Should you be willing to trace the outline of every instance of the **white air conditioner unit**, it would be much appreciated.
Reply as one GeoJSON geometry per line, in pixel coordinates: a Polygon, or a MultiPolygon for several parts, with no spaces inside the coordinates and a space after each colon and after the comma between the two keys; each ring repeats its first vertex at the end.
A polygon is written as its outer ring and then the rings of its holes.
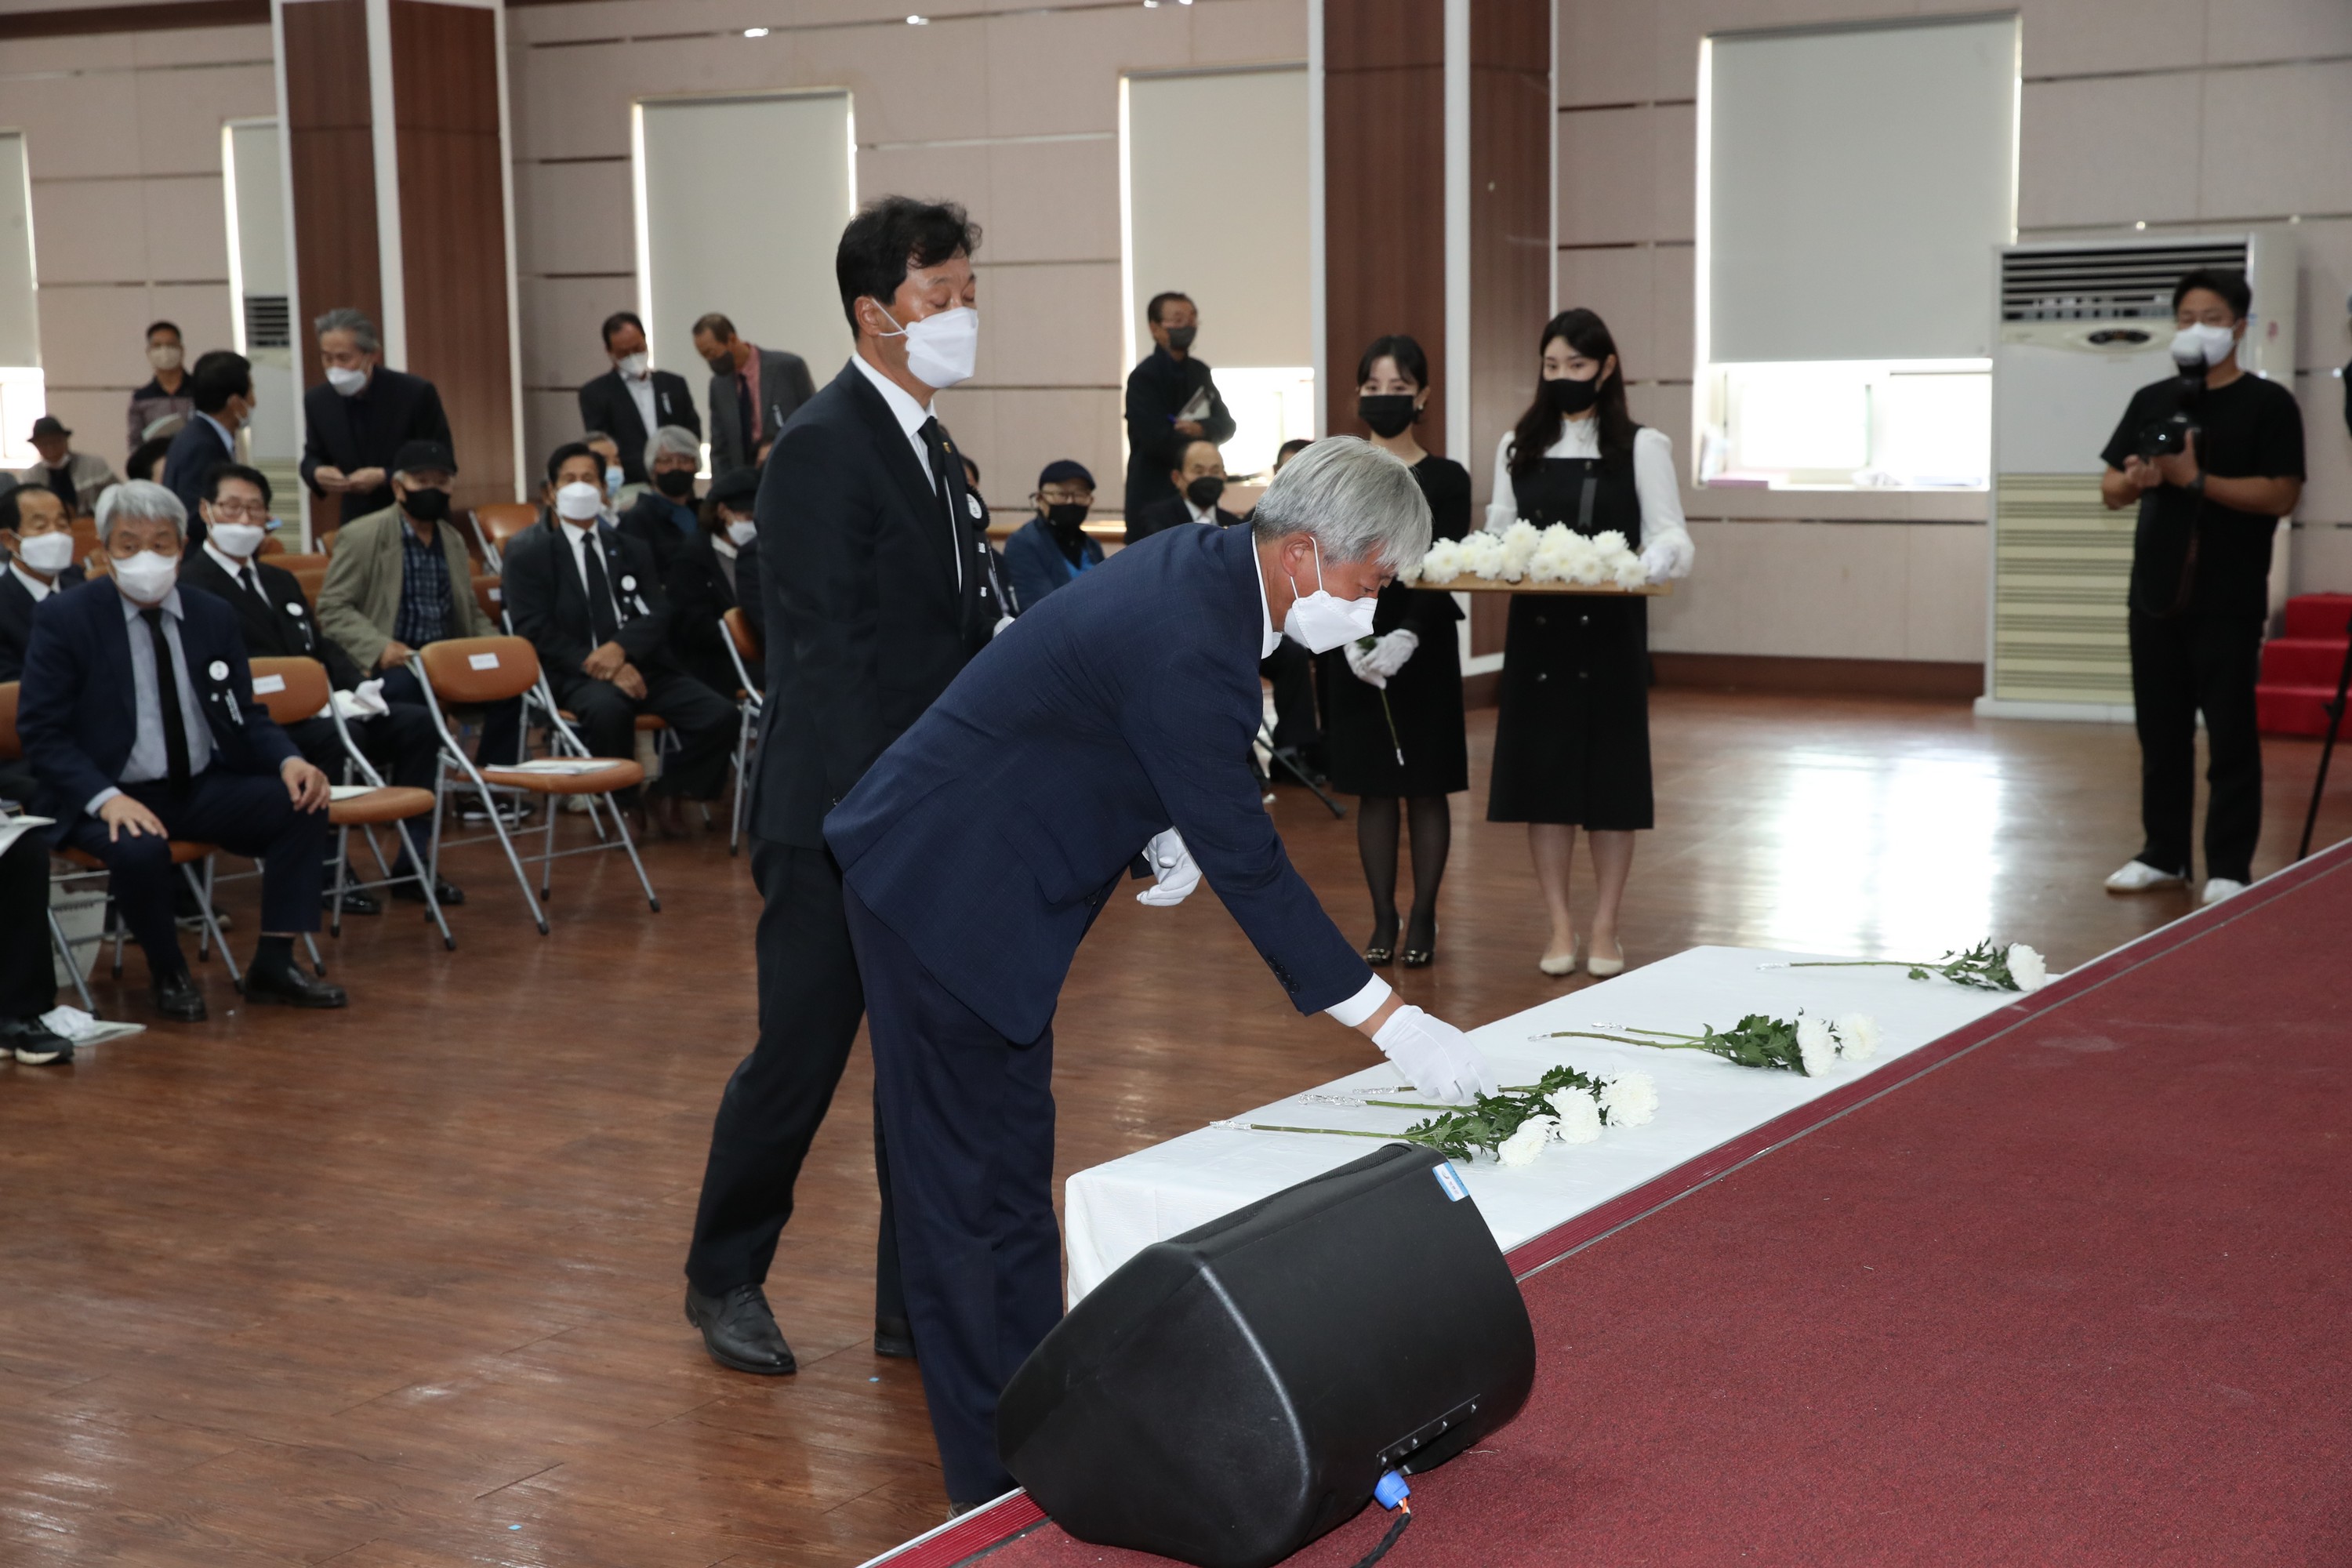
{"type": "MultiPolygon", "coordinates": [[[[2254,300],[2240,363],[2250,372],[2293,385],[2296,267],[2291,237],[2282,225],[2259,231],[2159,240],[2068,241],[2001,247],[1992,378],[1994,469],[1987,689],[1976,710],[1993,716],[2128,721],[2132,716],[2126,600],[2137,511],[2108,511],[2100,498],[2101,452],[2137,388],[2171,374],[2172,289],[2183,273],[2200,268],[2243,270],[2254,300]]],[[[2284,600],[2288,530],[2278,531],[2272,579],[2274,612],[2284,600]]]]}

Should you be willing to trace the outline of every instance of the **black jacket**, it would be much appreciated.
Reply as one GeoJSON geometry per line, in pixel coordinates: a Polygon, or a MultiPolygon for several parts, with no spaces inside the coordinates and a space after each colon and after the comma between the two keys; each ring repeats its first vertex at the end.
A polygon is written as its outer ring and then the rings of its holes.
{"type": "Polygon", "coordinates": [[[791,417],[815,395],[810,370],[802,357],[783,351],[759,349],[761,407],[755,411],[756,430],[748,434],[743,429],[739,400],[739,383],[733,373],[712,376],[708,394],[711,411],[709,468],[714,477],[756,463],[759,445],[772,442],[791,417]]]}
{"type": "Polygon", "coordinates": [[[691,541],[680,541],[664,567],[663,581],[671,606],[671,646],[676,656],[688,672],[715,691],[729,695],[742,687],[730,660],[719,620],[740,602],[708,533],[698,531],[691,541]]]}
{"type": "MultiPolygon", "coordinates": [[[[317,467],[329,466],[349,474],[366,468],[389,468],[401,447],[410,440],[433,440],[456,448],[437,390],[428,380],[378,364],[367,387],[353,398],[344,398],[326,383],[310,388],[304,395],[305,445],[299,465],[300,476],[315,493],[323,494],[312,478],[317,467]]],[[[346,491],[341,497],[341,520],[349,521],[389,508],[395,503],[388,482],[367,492],[346,491]]]]}
{"type": "MultiPolygon", "coordinates": [[[[602,431],[613,437],[619,447],[625,483],[641,484],[647,482],[643,452],[653,432],[645,428],[637,405],[616,368],[583,384],[576,395],[584,431],[602,431]]],[[[701,422],[686,381],[677,374],[656,369],[650,373],[656,419],[663,425],[680,426],[701,435],[701,422]]]]}
{"type": "Polygon", "coordinates": [[[1002,610],[990,585],[974,531],[980,525],[958,461],[946,463],[950,499],[944,507],[883,396],[853,363],[787,423],[765,467],[756,501],[768,690],[751,810],[752,832],[773,842],[822,849],[824,817],[986,644],[1002,610]]]}
{"type": "MultiPolygon", "coordinates": [[[[504,552],[503,603],[517,634],[530,641],[558,693],[583,677],[582,664],[602,640],[594,635],[588,601],[570,542],[558,537],[559,523],[541,522],[514,539],[504,552]]],[[[606,580],[622,616],[615,638],[639,669],[675,668],[668,657],[669,607],[650,548],[639,541],[600,524],[596,531],[604,552],[606,580]]]]}
{"type": "Polygon", "coordinates": [[[161,472],[161,481],[181,500],[186,510],[185,543],[192,546],[205,538],[205,531],[199,509],[203,483],[215,466],[237,460],[222,444],[218,431],[203,416],[191,413],[186,424],[173,436],[161,472]]]}
{"type": "MultiPolygon", "coordinates": [[[[1172,495],[1128,516],[1125,541],[1131,544],[1158,532],[1180,526],[1198,526],[1182,496],[1172,495]]],[[[1219,527],[1231,527],[1242,521],[1240,517],[1219,507],[1215,510],[1219,527]]]]}
{"type": "MultiPolygon", "coordinates": [[[[37,603],[9,567],[0,564],[0,682],[20,680],[26,650],[30,639],[33,615],[46,600],[37,603]]],[[[49,598],[85,581],[85,574],[79,566],[68,566],[56,579],[49,598]]]]}
{"type": "Polygon", "coordinates": [[[1230,439],[1237,427],[1214,384],[1210,365],[1192,356],[1178,362],[1163,349],[1157,349],[1130,373],[1126,384],[1125,415],[1130,452],[1125,487],[1125,516],[1131,521],[1151,503],[1177,496],[1170,474],[1180,467],[1184,447],[1196,438],[1221,444],[1230,439]],[[1206,389],[1211,405],[1200,438],[1181,435],[1172,428],[1177,416],[1195,393],[1206,389]]]}
{"type": "MultiPolygon", "coordinates": [[[[649,489],[640,494],[616,521],[618,530],[649,546],[658,569],[666,572],[669,564],[690,540],[675,521],[677,504],[657,491],[649,489]]],[[[700,537],[700,526],[698,519],[695,537],[700,537]]],[[[691,512],[696,510],[690,503],[686,510],[691,512]]]]}
{"type": "Polygon", "coordinates": [[[258,557],[254,561],[267,605],[226,572],[200,544],[184,552],[178,580],[181,586],[201,589],[226,601],[235,612],[249,658],[310,658],[321,661],[334,689],[352,690],[364,678],[346,653],[319,630],[313,607],[292,574],[258,557]]]}

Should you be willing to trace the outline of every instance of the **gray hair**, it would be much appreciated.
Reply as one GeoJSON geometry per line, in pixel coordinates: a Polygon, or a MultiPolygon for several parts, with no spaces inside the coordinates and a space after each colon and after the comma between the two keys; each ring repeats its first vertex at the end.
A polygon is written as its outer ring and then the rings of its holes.
{"type": "Polygon", "coordinates": [[[674,426],[664,426],[659,427],[648,440],[643,455],[644,467],[649,474],[656,458],[665,454],[682,456],[693,458],[699,464],[701,456],[701,445],[698,436],[688,428],[674,426]]]}
{"type": "Polygon", "coordinates": [[[355,309],[345,307],[330,310],[315,319],[314,337],[338,331],[347,331],[352,333],[356,346],[364,353],[376,353],[381,347],[376,327],[369,318],[355,309]]]}
{"type": "Polygon", "coordinates": [[[117,519],[169,521],[184,540],[186,530],[186,510],[177,495],[163,485],[150,480],[124,480],[108,488],[100,497],[95,510],[97,532],[101,542],[109,539],[117,519]]]}
{"type": "Polygon", "coordinates": [[[609,433],[600,430],[592,429],[583,432],[578,439],[579,444],[593,447],[602,445],[612,445],[617,454],[619,445],[616,439],[609,433]]]}
{"type": "Polygon", "coordinates": [[[1359,437],[1330,437],[1311,443],[1286,464],[1259,500],[1254,514],[1253,533],[1261,542],[1301,532],[1310,535],[1333,562],[1350,563],[1378,556],[1382,565],[1395,570],[1419,561],[1430,548],[1433,528],[1430,508],[1408,464],[1359,437]]]}

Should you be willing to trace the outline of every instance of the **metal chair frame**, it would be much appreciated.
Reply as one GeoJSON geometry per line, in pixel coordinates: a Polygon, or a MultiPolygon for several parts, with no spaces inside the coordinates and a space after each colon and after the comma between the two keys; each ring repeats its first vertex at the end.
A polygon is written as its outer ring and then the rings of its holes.
{"type": "Polygon", "coordinates": [[[728,652],[743,697],[739,701],[739,731],[734,760],[736,781],[734,798],[730,806],[730,857],[738,854],[749,815],[750,784],[749,763],[759,741],[758,731],[763,710],[763,692],[751,678],[730,624],[723,614],[719,620],[720,641],[728,652]]]}
{"type": "MultiPolygon", "coordinates": [[[[428,913],[438,929],[447,952],[457,947],[436,892],[433,868],[437,867],[443,824],[440,796],[436,794],[427,852],[421,858],[406,837],[404,821],[391,825],[407,844],[414,870],[406,875],[397,874],[386,858],[370,824],[358,825],[383,876],[373,880],[350,879],[349,844],[352,824],[338,826],[334,882],[331,896],[331,933],[340,938],[343,892],[351,889],[385,888],[414,880],[422,891],[428,913]]],[[[355,770],[372,789],[389,787],[350,735],[344,716],[331,698],[328,709],[346,757],[346,780],[355,770]]]]}

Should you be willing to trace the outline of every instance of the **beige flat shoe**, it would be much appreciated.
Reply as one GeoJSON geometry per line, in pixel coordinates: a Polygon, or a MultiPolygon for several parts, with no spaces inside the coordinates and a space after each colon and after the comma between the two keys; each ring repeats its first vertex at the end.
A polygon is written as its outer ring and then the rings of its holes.
{"type": "Polygon", "coordinates": [[[1538,961],[1539,971],[1548,976],[1561,977],[1573,973],[1578,967],[1583,943],[1580,936],[1567,955],[1548,954],[1538,961]]]}
{"type": "Polygon", "coordinates": [[[1621,942],[1616,957],[1611,958],[1603,957],[1596,951],[1586,959],[1585,967],[1588,973],[1597,978],[1607,978],[1622,973],[1625,967],[1625,959],[1621,942]]]}

